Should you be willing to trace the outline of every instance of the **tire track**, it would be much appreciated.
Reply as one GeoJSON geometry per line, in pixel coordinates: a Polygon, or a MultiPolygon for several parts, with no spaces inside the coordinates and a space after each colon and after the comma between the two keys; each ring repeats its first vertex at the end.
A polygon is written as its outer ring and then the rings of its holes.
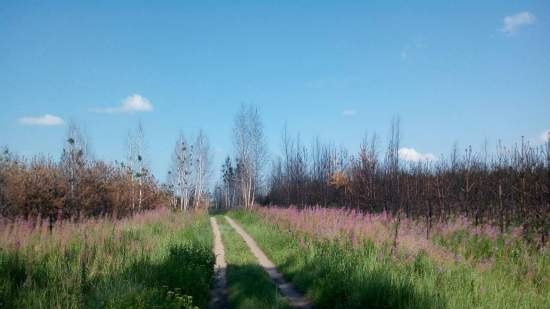
{"type": "Polygon", "coordinates": [[[213,251],[216,257],[214,269],[214,282],[210,292],[210,300],[208,306],[209,309],[228,309],[227,294],[227,286],[226,271],[227,265],[225,259],[225,253],[220,231],[220,230],[215,217],[211,217],[210,220],[214,238],[214,244],[213,251]]]}
{"type": "Polygon", "coordinates": [[[264,269],[275,283],[283,296],[285,296],[288,300],[290,305],[295,308],[306,309],[312,309],[311,303],[307,298],[297,291],[295,287],[284,279],[281,273],[278,272],[275,266],[258,246],[254,239],[232,219],[229,217],[225,216],[225,218],[232,227],[244,240],[253,254],[257,258],[258,262],[264,269]]]}

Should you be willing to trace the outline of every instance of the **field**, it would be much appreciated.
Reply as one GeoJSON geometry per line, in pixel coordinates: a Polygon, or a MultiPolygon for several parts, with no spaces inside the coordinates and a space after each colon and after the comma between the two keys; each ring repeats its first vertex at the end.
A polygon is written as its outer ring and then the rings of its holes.
{"type": "Polygon", "coordinates": [[[550,309],[550,39],[550,1],[399,1],[185,1],[129,3],[122,1],[6,1],[0,7],[0,309],[154,309],[550,309]]]}
{"type": "Polygon", "coordinates": [[[547,252],[542,254],[513,235],[508,235],[492,238],[490,234],[473,230],[463,224],[440,230],[429,243],[424,241],[421,235],[415,235],[412,227],[404,230],[397,254],[391,255],[391,244],[387,234],[390,227],[385,226],[383,217],[370,218],[348,211],[317,209],[302,211],[294,209],[260,209],[254,212],[239,211],[230,213],[254,238],[274,261],[283,273],[311,298],[316,308],[547,308],[550,304],[550,257],[547,252]]]}
{"type": "MultiPolygon", "coordinates": [[[[257,207],[252,210],[236,210],[212,215],[219,223],[227,265],[227,299],[230,308],[292,308],[262,268],[243,240],[226,220],[225,216],[232,218],[248,232],[288,281],[306,296],[316,308],[548,308],[550,304],[550,256],[525,242],[516,234],[494,235],[490,229],[475,230],[464,221],[434,228],[433,238],[428,241],[422,236],[422,224],[405,220],[400,230],[397,250],[392,250],[391,231],[391,217],[384,215],[367,215],[348,210],[317,208],[302,209],[257,207]]],[[[0,296],[2,308],[206,308],[213,275],[212,233],[206,211],[196,211],[183,214],[162,208],[145,212],[123,220],[91,219],[78,224],[69,222],[58,225],[50,232],[46,224],[19,221],[2,223],[0,243],[0,296]]]]}
{"type": "Polygon", "coordinates": [[[138,214],[131,218],[118,221],[107,219],[88,220],[82,223],[66,223],[56,226],[52,232],[48,231],[47,224],[32,226],[30,222],[4,222],[0,227],[0,308],[187,308],[204,307],[207,302],[213,263],[213,256],[211,252],[211,233],[205,213],[190,213],[185,216],[165,209],[159,209],[138,214]]]}

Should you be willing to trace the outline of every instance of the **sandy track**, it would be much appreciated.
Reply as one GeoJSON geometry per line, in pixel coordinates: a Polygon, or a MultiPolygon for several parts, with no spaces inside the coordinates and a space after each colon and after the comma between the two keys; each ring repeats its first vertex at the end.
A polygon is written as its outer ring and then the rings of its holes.
{"type": "Polygon", "coordinates": [[[264,269],[275,283],[283,296],[285,296],[288,300],[290,305],[295,308],[308,309],[312,308],[310,301],[299,292],[295,288],[291,283],[286,282],[281,273],[278,272],[275,266],[258,246],[252,237],[245,231],[233,220],[225,215],[225,218],[228,222],[245,241],[253,254],[255,255],[259,263],[264,269]]]}
{"type": "Polygon", "coordinates": [[[208,305],[208,309],[224,309],[228,308],[227,297],[227,288],[226,271],[227,265],[225,261],[225,255],[224,248],[219,227],[215,218],[211,217],[210,220],[214,238],[214,245],[213,249],[216,259],[214,269],[214,283],[210,292],[210,301],[208,305]]]}

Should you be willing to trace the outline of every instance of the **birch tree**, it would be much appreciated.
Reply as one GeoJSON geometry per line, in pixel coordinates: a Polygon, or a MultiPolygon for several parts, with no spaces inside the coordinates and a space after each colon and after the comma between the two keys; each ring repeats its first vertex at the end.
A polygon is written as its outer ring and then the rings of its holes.
{"type": "Polygon", "coordinates": [[[89,149],[88,142],[78,125],[72,121],[68,124],[67,135],[62,153],[60,162],[63,172],[68,183],[68,195],[65,202],[66,205],[69,210],[74,210],[78,201],[78,197],[79,193],[78,188],[82,173],[87,164],[89,153],[89,149]]]}
{"type": "Polygon", "coordinates": [[[193,164],[192,165],[193,153],[192,146],[190,146],[183,134],[180,134],[175,146],[172,158],[172,171],[171,171],[173,183],[174,191],[179,198],[180,211],[184,211],[188,210],[192,189],[191,177],[193,164]]]}
{"type": "Polygon", "coordinates": [[[263,132],[263,125],[257,109],[255,107],[243,105],[235,117],[234,138],[234,144],[236,153],[238,173],[237,172],[240,188],[240,192],[243,205],[245,208],[249,208],[253,205],[261,179],[261,174],[266,160],[267,154],[263,132]]]}
{"type": "Polygon", "coordinates": [[[135,132],[129,131],[127,145],[127,164],[130,176],[131,197],[132,210],[134,211],[136,207],[136,201],[137,203],[137,209],[141,210],[144,197],[143,194],[143,185],[144,179],[147,175],[148,171],[144,153],[145,153],[145,140],[143,127],[140,121],[135,132]],[[138,195],[136,197],[136,190],[138,195]],[[136,188],[136,182],[137,184],[137,190],[136,188]]]}
{"type": "Polygon", "coordinates": [[[208,138],[202,130],[200,130],[196,138],[193,149],[194,151],[195,164],[194,167],[194,198],[193,198],[195,208],[199,207],[201,202],[203,198],[203,194],[205,185],[209,171],[211,158],[210,157],[210,150],[208,138]]]}

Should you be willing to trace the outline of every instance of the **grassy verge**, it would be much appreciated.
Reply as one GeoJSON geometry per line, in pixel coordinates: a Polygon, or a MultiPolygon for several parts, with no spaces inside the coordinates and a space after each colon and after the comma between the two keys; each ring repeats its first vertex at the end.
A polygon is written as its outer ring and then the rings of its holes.
{"type": "Polygon", "coordinates": [[[220,227],[225,250],[226,261],[228,265],[227,274],[229,301],[231,308],[237,309],[276,308],[289,308],[287,303],[283,296],[280,295],[275,286],[263,269],[258,264],[256,259],[250,251],[243,239],[238,235],[222,216],[216,216],[220,227]]]}
{"type": "Polygon", "coordinates": [[[547,279],[536,277],[541,275],[548,277],[548,262],[547,255],[539,260],[538,269],[532,269],[533,274],[523,273],[510,274],[502,271],[506,267],[498,266],[483,270],[474,267],[469,263],[460,263],[442,266],[432,261],[423,251],[414,256],[389,257],[388,247],[378,246],[367,240],[354,245],[346,239],[328,240],[318,239],[286,229],[286,231],[250,212],[237,211],[229,214],[244,227],[278,266],[279,270],[292,281],[312,299],[316,308],[513,308],[547,308],[550,304],[550,295],[547,279]]]}
{"type": "Polygon", "coordinates": [[[0,307],[17,308],[193,308],[206,306],[214,261],[211,251],[211,233],[207,216],[203,212],[183,215],[165,210],[157,210],[140,214],[133,218],[120,221],[102,220],[93,220],[78,224],[68,224],[55,228],[51,234],[40,227],[29,230],[22,228],[21,223],[5,229],[0,242],[0,307]]]}

